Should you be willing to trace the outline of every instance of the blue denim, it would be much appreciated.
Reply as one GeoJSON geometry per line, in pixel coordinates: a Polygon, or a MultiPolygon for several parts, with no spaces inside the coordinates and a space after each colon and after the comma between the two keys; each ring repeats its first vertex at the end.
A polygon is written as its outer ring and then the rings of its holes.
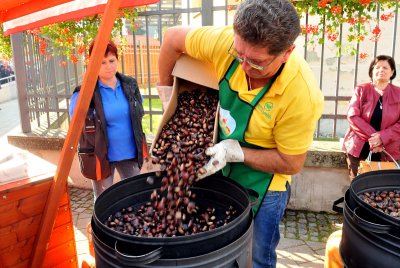
{"type": "Polygon", "coordinates": [[[290,194],[290,186],[288,183],[287,187],[287,191],[269,191],[267,192],[256,216],[254,221],[253,244],[252,254],[253,268],[257,268],[276,267],[277,258],[276,249],[280,239],[279,225],[280,221],[283,216],[290,194]]]}

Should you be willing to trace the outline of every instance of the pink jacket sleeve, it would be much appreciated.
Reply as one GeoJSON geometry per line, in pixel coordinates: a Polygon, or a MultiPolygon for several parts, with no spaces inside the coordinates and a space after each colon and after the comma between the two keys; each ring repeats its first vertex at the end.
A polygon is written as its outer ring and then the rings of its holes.
{"type": "MultiPolygon", "coordinates": [[[[370,138],[373,133],[377,132],[369,123],[370,119],[365,112],[365,108],[363,109],[361,108],[366,97],[364,91],[364,87],[358,85],[355,89],[348,108],[347,119],[349,123],[349,127],[360,137],[366,141],[370,138]],[[363,115],[360,111],[364,110],[363,115]]],[[[371,115],[372,113],[372,109],[368,114],[371,115]]]]}

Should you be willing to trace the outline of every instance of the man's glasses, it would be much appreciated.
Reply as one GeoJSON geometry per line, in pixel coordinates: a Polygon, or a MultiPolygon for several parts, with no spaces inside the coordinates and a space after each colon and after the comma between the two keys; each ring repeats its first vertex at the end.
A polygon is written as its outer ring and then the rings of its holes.
{"type": "Polygon", "coordinates": [[[245,58],[240,57],[235,53],[237,53],[233,48],[233,41],[232,43],[228,50],[228,54],[237,60],[241,63],[245,62],[251,67],[257,70],[262,71],[266,69],[278,56],[274,57],[267,65],[262,66],[254,63],[248,60],[243,59],[245,58]]]}

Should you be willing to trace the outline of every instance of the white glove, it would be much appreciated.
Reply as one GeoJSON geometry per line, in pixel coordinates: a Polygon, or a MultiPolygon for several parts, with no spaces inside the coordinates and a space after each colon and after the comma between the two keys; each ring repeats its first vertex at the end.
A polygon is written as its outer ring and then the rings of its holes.
{"type": "Polygon", "coordinates": [[[244,162],[244,154],[238,141],[236,140],[228,139],[220,142],[213,146],[208,148],[205,153],[211,157],[208,163],[201,169],[199,171],[197,175],[198,179],[201,179],[208,176],[213,174],[223,168],[229,162],[244,162]]]}
{"type": "Polygon", "coordinates": [[[161,86],[157,85],[157,89],[159,97],[162,102],[163,108],[165,111],[167,107],[171,96],[172,94],[173,86],[161,86]]]}

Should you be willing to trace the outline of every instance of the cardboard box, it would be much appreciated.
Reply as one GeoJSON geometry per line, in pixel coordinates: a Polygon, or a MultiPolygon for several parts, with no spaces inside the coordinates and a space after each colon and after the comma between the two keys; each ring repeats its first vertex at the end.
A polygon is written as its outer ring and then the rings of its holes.
{"type": "MultiPolygon", "coordinates": [[[[168,122],[174,114],[177,107],[178,99],[179,94],[185,91],[190,91],[195,89],[208,90],[218,90],[219,86],[219,82],[213,65],[211,64],[200,61],[186,55],[182,55],[176,63],[172,73],[174,77],[173,91],[167,108],[164,113],[150,149],[151,154],[156,143],[161,133],[163,126],[168,123],[168,122]]],[[[218,104],[214,127],[214,135],[213,139],[215,144],[218,137],[218,116],[219,106],[218,104]]]]}

